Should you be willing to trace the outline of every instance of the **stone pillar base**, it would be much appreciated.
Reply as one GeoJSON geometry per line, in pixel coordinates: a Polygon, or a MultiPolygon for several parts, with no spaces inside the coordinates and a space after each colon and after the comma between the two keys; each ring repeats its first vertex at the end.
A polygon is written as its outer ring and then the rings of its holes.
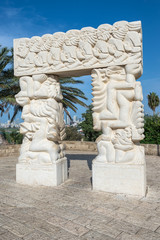
{"type": "Polygon", "coordinates": [[[48,186],[57,186],[64,182],[66,180],[67,180],[68,173],[67,164],[67,160],[64,156],[64,158],[58,160],[54,163],[52,165],[24,164],[20,163],[16,165],[16,181],[21,184],[33,186],[39,185],[48,186]]]}
{"type": "Polygon", "coordinates": [[[145,196],[146,194],[146,167],[145,163],[143,164],[124,164],[120,163],[122,164],[115,163],[117,164],[111,163],[104,163],[96,161],[93,161],[92,170],[92,174],[93,190],[105,191],[106,192],[115,193],[128,194],[141,196],[145,196]]]}

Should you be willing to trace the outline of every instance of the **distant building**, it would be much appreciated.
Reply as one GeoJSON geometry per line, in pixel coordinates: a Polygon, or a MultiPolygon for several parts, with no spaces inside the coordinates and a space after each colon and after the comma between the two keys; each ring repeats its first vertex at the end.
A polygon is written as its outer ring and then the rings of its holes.
{"type": "MultiPolygon", "coordinates": [[[[66,119],[66,125],[71,125],[71,120],[67,114],[66,119]]],[[[70,113],[69,112],[69,114],[70,114],[70,113]]]]}
{"type": "Polygon", "coordinates": [[[76,115],[74,115],[73,118],[73,122],[76,123],[78,119],[76,115]]]}

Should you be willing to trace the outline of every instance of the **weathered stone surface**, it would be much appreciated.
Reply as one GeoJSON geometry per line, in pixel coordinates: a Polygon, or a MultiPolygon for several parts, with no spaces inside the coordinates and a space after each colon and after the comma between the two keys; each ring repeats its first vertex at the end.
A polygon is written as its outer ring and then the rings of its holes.
{"type": "MultiPolygon", "coordinates": [[[[97,154],[97,144],[94,142],[76,141],[63,141],[64,146],[65,144],[66,154],[68,151],[71,152],[76,153],[76,151],[81,151],[81,154],[83,154],[84,150],[86,153],[86,151],[91,154],[97,154]]],[[[8,145],[10,144],[6,145],[0,146],[0,157],[6,157],[15,155],[19,154],[20,149],[21,145],[8,145]],[[11,151],[12,149],[12,153],[11,151]]],[[[159,146],[155,144],[140,144],[144,147],[145,151],[145,154],[148,155],[153,155],[158,156],[159,154],[158,150],[159,146]]]]}
{"type": "Polygon", "coordinates": [[[89,155],[87,164],[87,153],[84,159],[78,160],[79,155],[69,155],[70,163],[69,173],[70,177],[69,181],[55,188],[42,186],[32,187],[30,186],[17,184],[15,180],[15,169],[17,157],[0,158],[0,239],[5,240],[37,240],[41,239],[46,240],[89,240],[93,239],[98,240],[111,240],[115,239],[122,240],[160,240],[160,224],[159,220],[160,206],[159,198],[160,190],[159,186],[160,178],[159,172],[160,170],[160,157],[146,156],[148,176],[148,182],[149,188],[147,197],[139,198],[122,194],[112,194],[104,192],[95,192],[91,191],[91,186],[90,177],[92,176],[90,166],[91,157],[89,155]],[[77,186],[80,182],[81,187],[77,186]],[[5,170],[10,169],[10,171],[5,170]]]}
{"type": "MultiPolygon", "coordinates": [[[[96,29],[89,27],[85,27],[80,30],[70,30],[65,33],[59,32],[52,34],[46,34],[41,37],[35,36],[31,38],[14,39],[14,72],[16,76],[20,76],[20,87],[21,91],[15,96],[17,103],[23,107],[22,118],[25,122],[21,124],[20,130],[24,137],[20,152],[19,163],[17,167],[17,181],[21,183],[33,185],[35,184],[53,186],[57,184],[50,184],[49,178],[53,178],[48,171],[48,179],[47,177],[47,171],[43,171],[43,164],[47,170],[47,164],[52,164],[64,157],[64,146],[57,141],[64,140],[65,133],[63,115],[62,94],[60,88],[59,76],[70,77],[91,74],[93,78],[93,121],[94,129],[98,131],[101,130],[102,134],[97,140],[98,155],[95,160],[96,162],[111,163],[117,164],[122,163],[137,164],[142,165],[142,176],[136,180],[140,183],[141,193],[137,187],[130,186],[133,190],[133,192],[126,191],[126,186],[120,180],[120,185],[124,185],[124,190],[122,186],[120,192],[144,196],[146,191],[146,180],[145,169],[144,148],[138,145],[139,141],[144,138],[143,119],[143,99],[141,83],[136,81],[141,75],[143,70],[142,51],[142,30],[140,21],[130,22],[124,21],[120,21],[113,24],[102,24],[96,29]],[[37,165],[37,171],[33,171],[32,164],[37,165]],[[25,163],[30,165],[26,168],[23,168],[25,163]],[[43,183],[39,180],[41,177],[45,179],[43,183]]],[[[96,163],[93,168],[93,189],[100,190],[98,183],[97,185],[96,163]]],[[[104,185],[103,191],[108,191],[105,180],[102,177],[100,185],[104,185]]],[[[135,175],[134,166],[131,175],[135,175]]],[[[102,171],[99,176],[107,174],[102,171]]],[[[115,186],[117,182],[112,181],[115,186]]],[[[59,182],[64,182],[66,178],[59,182]]]]}
{"type": "Polygon", "coordinates": [[[160,238],[160,234],[153,231],[148,230],[150,229],[142,228],[137,234],[137,236],[141,238],[141,239],[150,240],[159,240],[160,238]]]}
{"type": "Polygon", "coordinates": [[[102,24],[96,29],[89,27],[82,28],[81,30],[70,30],[65,33],[59,32],[53,34],[46,34],[41,37],[35,36],[30,39],[28,38],[14,39],[14,60],[15,62],[14,67],[15,75],[18,76],[38,74],[42,73],[53,74],[61,76],[78,76],[90,74],[91,69],[117,65],[124,65],[129,64],[142,63],[142,44],[141,21],[130,22],[124,21],[118,21],[112,26],[108,24],[102,24]]]}
{"type": "Polygon", "coordinates": [[[145,163],[143,164],[119,164],[109,163],[107,164],[102,162],[94,161],[92,166],[93,172],[92,176],[93,178],[93,189],[102,191],[119,193],[130,194],[134,195],[145,196],[146,192],[146,168],[145,163]]]}
{"type": "Polygon", "coordinates": [[[20,127],[20,132],[24,135],[23,142],[21,146],[20,155],[16,169],[17,174],[16,178],[18,183],[30,185],[35,185],[56,186],[64,182],[67,178],[67,166],[65,157],[63,144],[59,144],[58,141],[63,140],[65,136],[65,129],[63,111],[63,106],[61,102],[63,97],[60,88],[60,84],[57,76],[50,76],[44,74],[21,77],[20,84],[21,91],[15,96],[19,105],[23,106],[22,116],[23,122],[20,127]]]}
{"type": "Polygon", "coordinates": [[[36,165],[32,164],[17,164],[16,167],[16,179],[17,183],[29,185],[34,186],[38,185],[51,186],[57,186],[66,181],[68,176],[67,167],[67,162],[66,158],[62,158],[55,162],[51,165],[45,166],[36,165]]]}
{"type": "Polygon", "coordinates": [[[90,231],[84,235],[83,235],[81,239],[84,240],[103,240],[101,239],[106,240],[114,240],[114,238],[112,238],[106,235],[99,233],[95,231],[91,231],[93,230],[90,231]]]}

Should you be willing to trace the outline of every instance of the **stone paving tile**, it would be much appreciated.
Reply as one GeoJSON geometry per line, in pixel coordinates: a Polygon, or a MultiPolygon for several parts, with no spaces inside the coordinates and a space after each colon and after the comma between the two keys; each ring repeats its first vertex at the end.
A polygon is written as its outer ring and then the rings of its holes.
{"type": "Polygon", "coordinates": [[[111,240],[115,239],[122,240],[160,240],[160,157],[150,156],[146,156],[147,161],[148,195],[143,198],[132,196],[127,196],[123,194],[116,194],[93,191],[91,189],[91,171],[88,166],[87,161],[83,160],[70,160],[70,179],[65,183],[57,187],[34,187],[17,184],[15,180],[15,165],[17,161],[17,157],[0,158],[0,239],[7,240],[23,240],[41,239],[48,240],[88,240],[92,239],[99,240],[111,240]]]}
{"type": "Polygon", "coordinates": [[[122,221],[120,221],[114,220],[110,222],[109,221],[108,226],[119,230],[125,232],[133,234],[136,234],[140,229],[140,227],[136,226],[125,221],[120,220],[122,221]]]}
{"type": "Polygon", "coordinates": [[[132,217],[139,218],[144,221],[146,221],[149,217],[150,219],[151,214],[150,216],[150,211],[144,211],[141,209],[135,208],[134,210],[130,210],[125,208],[121,208],[120,206],[120,208],[114,211],[114,212],[123,216],[124,215],[125,215],[125,219],[128,219],[126,218],[131,216],[132,217]]]}
{"type": "Polygon", "coordinates": [[[23,210],[25,214],[28,214],[36,218],[38,218],[42,220],[46,220],[54,215],[58,212],[58,209],[53,209],[55,208],[50,209],[50,211],[46,211],[45,206],[44,204],[43,209],[42,211],[42,209],[34,208],[33,207],[33,212],[31,208],[28,209],[28,207],[26,211],[24,210],[23,210]]]}
{"type": "Polygon", "coordinates": [[[64,226],[62,225],[68,222],[68,220],[66,219],[61,217],[55,216],[50,217],[52,218],[47,219],[47,221],[45,222],[47,222],[54,225],[59,227],[64,226]]]}
{"type": "Polygon", "coordinates": [[[142,238],[135,235],[133,235],[126,233],[123,232],[115,239],[120,240],[145,240],[147,239],[142,239],[142,238]]]}
{"type": "Polygon", "coordinates": [[[81,238],[77,236],[76,236],[73,234],[72,233],[60,228],[61,229],[57,229],[59,230],[55,232],[54,233],[53,237],[57,240],[80,240],[81,238]]]}
{"type": "Polygon", "coordinates": [[[134,210],[137,206],[137,204],[133,204],[133,202],[131,202],[127,199],[122,199],[124,198],[120,199],[117,199],[119,198],[115,199],[111,198],[107,203],[108,207],[109,205],[113,206],[113,208],[117,209],[118,207],[125,208],[129,210],[134,210]]]}
{"type": "Polygon", "coordinates": [[[97,224],[96,225],[94,220],[90,221],[86,226],[88,228],[92,230],[94,230],[100,233],[108,236],[114,238],[118,236],[122,231],[111,227],[107,225],[109,224],[107,223],[102,221],[97,224]]]}
{"type": "Polygon", "coordinates": [[[31,205],[18,201],[20,200],[15,199],[11,197],[1,195],[0,199],[0,203],[2,204],[6,204],[13,207],[28,207],[31,205]]]}
{"type": "Polygon", "coordinates": [[[159,208],[159,203],[147,202],[143,200],[142,201],[139,208],[145,209],[143,208],[153,210],[157,209],[158,206],[159,208]]]}
{"type": "Polygon", "coordinates": [[[75,223],[71,221],[66,222],[68,223],[64,223],[61,225],[63,228],[64,229],[67,231],[71,232],[71,233],[76,235],[77,236],[81,236],[88,232],[90,230],[85,227],[79,224],[75,223]]]}
{"type": "Polygon", "coordinates": [[[88,216],[89,215],[85,216],[81,216],[73,220],[73,222],[80,224],[84,226],[92,226],[102,224],[100,223],[106,224],[113,220],[112,218],[104,216],[97,215],[93,216],[88,216]]]}
{"type": "Polygon", "coordinates": [[[94,227],[95,230],[100,233],[104,234],[113,238],[115,238],[123,231],[120,231],[117,229],[112,228],[105,225],[106,226],[99,225],[101,226],[98,226],[94,227]]]}
{"type": "Polygon", "coordinates": [[[116,211],[111,211],[108,215],[108,216],[113,218],[117,220],[125,220],[127,216],[127,213],[126,212],[124,213],[119,212],[119,209],[114,210],[116,211]]]}
{"type": "Polygon", "coordinates": [[[113,240],[115,239],[111,237],[103,234],[101,234],[97,232],[90,230],[92,231],[90,231],[81,237],[82,240],[113,240]]]}
{"type": "Polygon", "coordinates": [[[143,217],[142,217],[138,215],[134,215],[126,217],[126,221],[130,223],[131,224],[133,224],[140,227],[148,229],[152,231],[155,231],[159,226],[159,224],[155,223],[155,222],[147,220],[143,220],[143,217]]]}
{"type": "Polygon", "coordinates": [[[36,230],[32,232],[28,235],[24,237],[23,236],[23,240],[55,240],[54,236],[49,235],[44,233],[37,230],[36,230]]]}
{"type": "Polygon", "coordinates": [[[148,229],[143,228],[141,229],[140,230],[137,234],[137,236],[143,238],[141,239],[150,240],[160,240],[160,234],[156,232],[148,230],[148,229]]]}
{"type": "Polygon", "coordinates": [[[0,235],[5,234],[3,233],[7,233],[7,230],[5,229],[1,226],[0,227],[0,235]]]}
{"type": "Polygon", "coordinates": [[[30,233],[32,230],[31,228],[27,227],[27,226],[20,223],[16,221],[13,220],[11,221],[6,222],[3,226],[3,228],[9,231],[19,237],[21,237],[25,236],[25,235],[30,233]]]}
{"type": "MultiPolygon", "coordinates": [[[[24,194],[23,192],[23,197],[21,192],[17,193],[15,191],[14,196],[15,197],[11,200],[15,200],[13,201],[18,202],[16,201],[21,202],[28,205],[28,204],[35,205],[42,204],[43,202],[39,200],[34,199],[29,196],[27,195],[29,194],[24,194]]],[[[9,198],[9,197],[11,194],[8,190],[8,192],[6,191],[2,194],[6,194],[4,195],[9,198]]]]}
{"type": "Polygon", "coordinates": [[[8,231],[9,232],[3,233],[5,234],[0,235],[0,240],[22,240],[22,238],[21,238],[16,235],[15,235],[12,233],[8,231]]]}
{"type": "Polygon", "coordinates": [[[0,214],[0,226],[7,225],[5,224],[10,224],[11,225],[15,223],[15,220],[8,217],[2,214],[0,214]]]}
{"type": "Polygon", "coordinates": [[[108,209],[100,207],[93,209],[92,213],[91,214],[97,215],[95,214],[107,215],[105,216],[111,215],[114,211],[111,206],[111,209],[108,208],[108,209]]]}
{"type": "Polygon", "coordinates": [[[160,214],[155,210],[157,209],[152,209],[146,208],[142,207],[144,208],[138,206],[132,213],[132,214],[136,215],[134,214],[140,215],[145,217],[143,218],[147,220],[150,216],[157,216],[160,214]]]}
{"type": "Polygon", "coordinates": [[[45,221],[43,221],[40,219],[35,219],[35,220],[31,222],[28,222],[24,225],[33,230],[34,229],[40,230],[39,229],[46,234],[50,233],[54,233],[60,229],[56,226],[53,226],[55,225],[49,223],[45,221]]]}
{"type": "Polygon", "coordinates": [[[156,230],[156,232],[160,234],[160,228],[159,226],[156,230]]]}
{"type": "Polygon", "coordinates": [[[157,224],[160,226],[160,215],[156,216],[151,216],[149,219],[149,221],[157,224]]]}
{"type": "Polygon", "coordinates": [[[4,213],[4,215],[11,218],[16,220],[17,221],[22,223],[26,223],[26,222],[35,220],[35,217],[28,214],[24,213],[25,212],[20,209],[22,208],[17,208],[13,209],[9,211],[4,213]]]}

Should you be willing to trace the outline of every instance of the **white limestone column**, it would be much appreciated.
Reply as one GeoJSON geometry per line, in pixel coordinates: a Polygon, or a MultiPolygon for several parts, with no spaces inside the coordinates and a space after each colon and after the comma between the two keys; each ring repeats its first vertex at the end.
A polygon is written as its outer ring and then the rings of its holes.
{"type": "Polygon", "coordinates": [[[92,71],[93,83],[93,115],[94,129],[98,131],[102,129],[102,134],[97,140],[98,155],[93,162],[93,173],[92,177],[93,185],[93,190],[98,190],[115,193],[131,194],[134,195],[145,196],[146,192],[146,165],[145,160],[144,147],[139,146],[139,141],[144,138],[143,132],[144,120],[143,106],[142,101],[143,97],[142,92],[141,83],[136,80],[142,70],[140,64],[129,64],[125,66],[116,66],[100,69],[96,69],[92,71]]]}
{"type": "Polygon", "coordinates": [[[64,152],[64,146],[57,141],[64,139],[65,135],[65,128],[63,114],[63,107],[61,102],[62,96],[60,88],[60,84],[57,77],[53,75],[39,74],[38,75],[28,76],[24,76],[20,78],[20,85],[21,91],[16,96],[17,103],[23,106],[22,117],[24,121],[20,127],[20,131],[24,136],[23,142],[21,147],[20,154],[16,168],[16,181],[21,184],[32,185],[56,186],[64,182],[67,178],[67,161],[64,152]]]}

